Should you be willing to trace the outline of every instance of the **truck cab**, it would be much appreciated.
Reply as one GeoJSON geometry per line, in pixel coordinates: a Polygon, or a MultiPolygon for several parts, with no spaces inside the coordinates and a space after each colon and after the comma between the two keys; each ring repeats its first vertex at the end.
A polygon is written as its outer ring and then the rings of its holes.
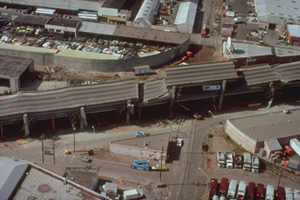
{"type": "Polygon", "coordinates": [[[255,173],[259,173],[259,165],[260,167],[259,158],[256,156],[252,156],[252,172],[255,173]]]}
{"type": "Polygon", "coordinates": [[[146,170],[144,171],[149,171],[149,164],[148,159],[144,159],[140,160],[134,160],[131,166],[131,168],[135,169],[146,170]]]}
{"type": "Polygon", "coordinates": [[[246,199],[253,200],[255,196],[255,183],[253,182],[249,182],[248,186],[247,191],[246,199]]]}
{"type": "Polygon", "coordinates": [[[277,200],[285,200],[285,191],[283,187],[278,187],[277,189],[277,193],[276,191],[277,195],[275,196],[277,196],[277,200]]]}
{"type": "Polygon", "coordinates": [[[213,178],[212,177],[210,184],[210,188],[209,193],[211,198],[212,196],[217,194],[217,189],[218,183],[217,179],[213,178]]]}
{"type": "Polygon", "coordinates": [[[256,200],[264,200],[264,185],[259,183],[257,185],[256,196],[256,200]]]}
{"type": "Polygon", "coordinates": [[[223,152],[217,152],[217,156],[218,166],[220,168],[225,168],[226,164],[225,155],[223,152]]]}
{"type": "Polygon", "coordinates": [[[244,152],[243,155],[244,159],[243,170],[247,171],[251,171],[252,160],[251,159],[251,154],[246,152],[244,152]]]}

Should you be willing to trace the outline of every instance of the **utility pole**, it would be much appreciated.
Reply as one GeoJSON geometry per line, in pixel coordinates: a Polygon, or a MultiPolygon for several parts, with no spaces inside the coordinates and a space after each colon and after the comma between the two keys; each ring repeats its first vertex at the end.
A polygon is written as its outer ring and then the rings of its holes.
{"type": "Polygon", "coordinates": [[[281,178],[283,172],[282,168],[281,170],[278,182],[277,188],[278,188],[280,184],[281,178]]]}
{"type": "Polygon", "coordinates": [[[94,137],[93,144],[93,149],[95,149],[95,130],[94,126],[91,126],[93,130],[94,135],[93,133],[94,137]]]}
{"type": "Polygon", "coordinates": [[[73,125],[73,143],[74,153],[75,151],[75,133],[76,129],[73,125]]]}
{"type": "Polygon", "coordinates": [[[55,166],[55,143],[53,139],[53,160],[55,166]]]}
{"type": "Polygon", "coordinates": [[[43,133],[41,137],[42,143],[42,162],[44,165],[44,146],[43,142],[44,138],[44,134],[43,133]]]}
{"type": "Polygon", "coordinates": [[[161,166],[160,173],[159,184],[161,184],[162,172],[163,158],[163,152],[164,148],[162,146],[161,155],[161,166]]]}

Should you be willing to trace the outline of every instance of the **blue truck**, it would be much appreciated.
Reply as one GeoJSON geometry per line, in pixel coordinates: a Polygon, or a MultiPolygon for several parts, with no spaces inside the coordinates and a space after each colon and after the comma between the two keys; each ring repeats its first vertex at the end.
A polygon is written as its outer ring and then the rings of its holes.
{"type": "Polygon", "coordinates": [[[150,166],[149,165],[148,159],[143,159],[141,160],[134,160],[131,166],[131,168],[136,169],[144,170],[145,171],[149,171],[150,166]]]}

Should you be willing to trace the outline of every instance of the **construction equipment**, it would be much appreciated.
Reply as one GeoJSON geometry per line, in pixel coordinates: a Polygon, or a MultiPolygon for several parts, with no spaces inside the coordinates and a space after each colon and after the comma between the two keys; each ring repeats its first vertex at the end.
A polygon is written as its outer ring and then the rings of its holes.
{"type": "Polygon", "coordinates": [[[290,155],[292,155],[293,150],[292,149],[290,146],[286,145],[284,148],[285,149],[284,154],[285,156],[290,155]]]}
{"type": "Polygon", "coordinates": [[[285,167],[289,167],[288,166],[289,161],[287,160],[282,160],[281,162],[281,166],[285,167]]]}

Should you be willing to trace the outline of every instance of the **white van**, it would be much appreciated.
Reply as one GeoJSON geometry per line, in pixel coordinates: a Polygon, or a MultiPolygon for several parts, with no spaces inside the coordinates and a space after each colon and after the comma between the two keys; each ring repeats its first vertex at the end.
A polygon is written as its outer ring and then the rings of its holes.
{"type": "Polygon", "coordinates": [[[235,23],[241,23],[243,19],[241,18],[243,17],[235,17],[234,20],[235,23]]]}

